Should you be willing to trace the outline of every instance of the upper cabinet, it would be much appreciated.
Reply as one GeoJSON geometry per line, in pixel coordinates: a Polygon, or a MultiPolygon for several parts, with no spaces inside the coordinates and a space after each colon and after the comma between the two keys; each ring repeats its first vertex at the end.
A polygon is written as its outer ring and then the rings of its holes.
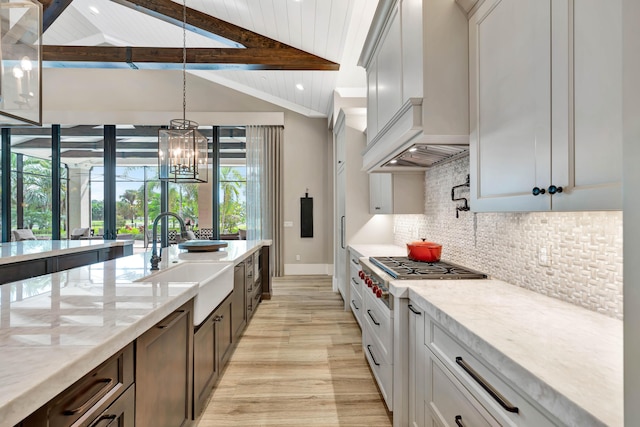
{"type": "Polygon", "coordinates": [[[531,0],[486,0],[473,13],[469,21],[471,194],[473,211],[493,211],[600,210],[621,209],[622,118],[621,85],[621,1],[582,0],[578,2],[568,0],[549,1],[531,0]]]}
{"type": "Polygon", "coordinates": [[[370,214],[423,214],[425,209],[424,200],[425,200],[424,183],[425,175],[421,172],[415,173],[373,173],[369,174],[369,210],[370,214]]]}
{"type": "Polygon", "coordinates": [[[368,81],[367,118],[367,147],[363,154],[363,166],[366,171],[384,170],[381,166],[390,158],[414,144],[457,145],[467,146],[469,142],[468,97],[468,20],[465,12],[452,0],[380,0],[358,64],[366,68],[368,81]]]}

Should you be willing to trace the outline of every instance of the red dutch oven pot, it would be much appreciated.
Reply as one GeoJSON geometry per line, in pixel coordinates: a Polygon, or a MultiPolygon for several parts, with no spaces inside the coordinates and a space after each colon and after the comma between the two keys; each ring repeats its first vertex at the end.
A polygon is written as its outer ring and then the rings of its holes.
{"type": "Polygon", "coordinates": [[[423,237],[422,241],[417,241],[406,244],[408,257],[412,260],[426,262],[438,262],[440,259],[442,249],[442,245],[437,243],[427,241],[423,237]]]}

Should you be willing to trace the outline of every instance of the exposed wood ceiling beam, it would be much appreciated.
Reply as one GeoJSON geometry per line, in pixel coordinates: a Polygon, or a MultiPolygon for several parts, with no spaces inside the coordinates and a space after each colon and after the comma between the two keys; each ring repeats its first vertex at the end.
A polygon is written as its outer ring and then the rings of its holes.
{"type": "MultiPolygon", "coordinates": [[[[269,38],[240,27],[193,9],[186,7],[186,19],[187,29],[205,35],[203,31],[207,33],[216,35],[238,43],[242,46],[249,47],[290,48],[289,46],[269,38]]],[[[183,5],[169,0],[113,0],[111,1],[164,21],[181,27],[183,20],[183,5]]]]}
{"type": "MultiPolygon", "coordinates": [[[[210,37],[218,36],[237,43],[231,48],[187,48],[187,69],[221,69],[230,68],[272,70],[306,70],[335,71],[339,70],[339,64],[333,62],[221,20],[193,9],[186,8],[186,29],[210,37]]],[[[110,67],[115,63],[128,64],[134,68],[176,68],[171,66],[160,67],[143,64],[183,64],[182,48],[136,47],[94,46],[52,46],[44,45],[43,50],[43,61],[53,63],[57,66],[77,66],[86,63],[94,63],[99,66],[110,67]]],[[[183,25],[183,6],[170,0],[111,0],[117,3],[175,25],[183,25]]],[[[48,27],[73,0],[43,0],[44,12],[49,14],[48,27]]]]}
{"type": "MultiPolygon", "coordinates": [[[[249,69],[286,70],[307,70],[336,71],[340,68],[338,64],[307,53],[301,54],[297,50],[289,49],[249,48],[245,49],[225,48],[187,48],[187,69],[196,69],[244,68],[249,69]]],[[[134,64],[140,68],[145,68],[144,64],[182,64],[183,58],[183,48],[91,46],[54,46],[44,45],[43,50],[43,61],[47,62],[72,63],[76,62],[83,63],[91,62],[108,64],[113,63],[125,63],[134,64]]],[[[165,68],[178,68],[166,66],[165,68]]],[[[148,68],[159,68],[156,66],[148,68]]]]}
{"type": "Polygon", "coordinates": [[[71,3],[74,0],[39,0],[43,7],[43,27],[42,32],[44,33],[50,26],[71,3]]]}

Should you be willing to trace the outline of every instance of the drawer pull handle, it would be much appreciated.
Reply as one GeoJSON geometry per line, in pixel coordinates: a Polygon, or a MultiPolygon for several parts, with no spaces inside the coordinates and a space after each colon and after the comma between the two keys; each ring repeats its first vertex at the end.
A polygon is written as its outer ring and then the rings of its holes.
{"type": "Polygon", "coordinates": [[[371,311],[372,310],[367,310],[367,313],[373,322],[376,326],[380,326],[380,323],[376,321],[376,319],[372,316],[371,311]]]}
{"type": "Polygon", "coordinates": [[[410,303],[408,306],[408,307],[411,312],[417,315],[421,315],[421,312],[420,312],[416,310],[415,309],[410,303]]]}
{"type": "Polygon", "coordinates": [[[101,385],[98,390],[89,397],[83,404],[78,407],[71,409],[67,409],[63,411],[63,414],[69,416],[75,415],[81,413],[85,411],[90,407],[97,401],[104,396],[109,389],[111,389],[114,382],[114,378],[101,378],[96,380],[80,393],[79,392],[79,397],[84,395],[93,389],[98,385],[101,385]]]}
{"type": "Polygon", "coordinates": [[[352,261],[355,263],[353,264],[360,265],[359,260],[355,258],[352,258],[352,261]]]}
{"type": "Polygon", "coordinates": [[[351,279],[353,283],[354,283],[357,287],[358,283],[355,278],[352,277],[351,279]]]}
{"type": "Polygon", "coordinates": [[[98,418],[95,423],[91,424],[91,426],[89,427],[97,427],[101,425],[103,425],[106,427],[110,426],[112,423],[117,417],[117,415],[103,415],[98,418]],[[109,421],[105,424],[103,424],[104,421],[109,421]]]}
{"type": "Polygon", "coordinates": [[[373,361],[373,362],[376,366],[380,366],[380,363],[377,362],[373,353],[371,349],[371,345],[367,345],[367,349],[373,361]]]}
{"type": "Polygon", "coordinates": [[[456,415],[455,418],[455,422],[458,427],[464,427],[464,425],[462,421],[462,416],[460,415],[456,415]]]}
{"type": "Polygon", "coordinates": [[[506,398],[498,391],[492,386],[478,373],[465,362],[462,357],[458,356],[456,359],[456,363],[462,367],[464,371],[465,371],[486,391],[508,412],[516,413],[520,412],[518,408],[510,404],[506,398]]]}
{"type": "Polygon", "coordinates": [[[254,297],[256,298],[254,298],[256,302],[260,302],[259,301],[261,297],[261,294],[259,293],[254,297]]]}
{"type": "Polygon", "coordinates": [[[174,312],[170,315],[165,320],[166,323],[158,324],[157,328],[162,329],[168,328],[169,327],[175,323],[181,316],[181,315],[186,312],[183,310],[179,310],[174,312]]]}
{"type": "Polygon", "coordinates": [[[355,302],[356,301],[352,299],[352,302],[351,300],[353,307],[357,310],[359,310],[359,306],[358,308],[355,302]]]}

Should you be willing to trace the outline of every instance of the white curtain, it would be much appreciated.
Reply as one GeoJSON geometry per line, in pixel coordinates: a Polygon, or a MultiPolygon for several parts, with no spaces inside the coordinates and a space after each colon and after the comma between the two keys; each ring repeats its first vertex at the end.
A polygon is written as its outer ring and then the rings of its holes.
{"type": "Polygon", "coordinates": [[[282,144],[283,126],[246,126],[247,173],[247,240],[269,239],[273,241],[271,248],[271,269],[273,276],[278,277],[283,276],[282,215],[282,144]]]}

